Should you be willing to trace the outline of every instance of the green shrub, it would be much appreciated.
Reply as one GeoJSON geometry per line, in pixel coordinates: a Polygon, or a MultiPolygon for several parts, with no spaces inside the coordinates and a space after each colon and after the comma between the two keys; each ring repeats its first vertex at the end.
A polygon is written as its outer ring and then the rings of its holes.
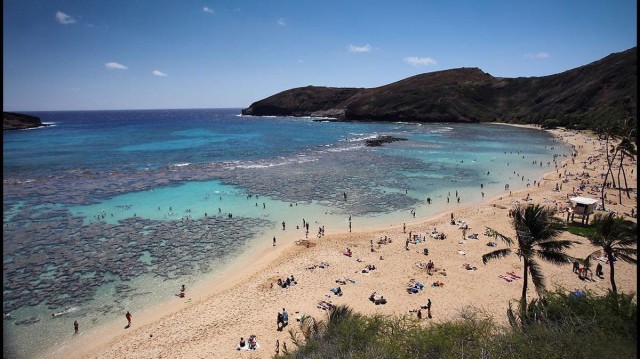
{"type": "Polygon", "coordinates": [[[295,351],[284,356],[291,358],[436,358],[448,359],[469,358],[565,358],[570,359],[637,358],[637,305],[632,294],[608,294],[600,296],[587,292],[585,297],[575,298],[559,287],[555,292],[547,293],[542,300],[533,300],[527,307],[535,319],[512,328],[498,326],[492,318],[471,307],[463,309],[460,319],[443,323],[431,322],[427,324],[412,317],[404,316],[399,317],[367,316],[352,312],[348,307],[338,307],[331,315],[320,335],[297,342],[299,346],[295,351]]]}

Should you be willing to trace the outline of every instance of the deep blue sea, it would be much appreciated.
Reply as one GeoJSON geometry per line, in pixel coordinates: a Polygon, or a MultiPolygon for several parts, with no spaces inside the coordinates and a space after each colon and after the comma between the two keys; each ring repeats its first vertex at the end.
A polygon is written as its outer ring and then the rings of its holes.
{"type": "Polygon", "coordinates": [[[3,336],[5,357],[32,358],[45,349],[63,345],[73,339],[73,320],[80,320],[85,331],[122,317],[124,312],[172,299],[183,282],[193,288],[243,253],[270,245],[274,235],[291,241],[306,237],[301,220],[313,223],[308,237],[313,238],[321,225],[327,234],[348,231],[349,216],[356,231],[423,219],[466,205],[505,193],[506,183],[513,190],[524,188],[556,168],[554,164],[570,154],[570,148],[541,130],[493,124],[446,124],[336,122],[325,119],[240,116],[240,109],[29,112],[52,126],[39,129],[3,132],[3,336]],[[377,147],[365,147],[365,141],[379,135],[388,135],[404,139],[377,147]]]}

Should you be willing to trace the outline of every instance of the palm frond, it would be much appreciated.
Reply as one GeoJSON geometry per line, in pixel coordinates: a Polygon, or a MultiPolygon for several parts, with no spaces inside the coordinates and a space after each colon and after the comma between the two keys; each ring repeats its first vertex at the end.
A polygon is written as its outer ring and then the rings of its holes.
{"type": "Polygon", "coordinates": [[[616,259],[618,259],[622,260],[627,263],[633,264],[637,264],[637,258],[634,258],[627,255],[628,254],[620,253],[618,252],[616,255],[616,259]]]}
{"type": "Polygon", "coordinates": [[[339,324],[352,315],[353,313],[352,309],[346,305],[340,305],[330,310],[329,317],[327,325],[328,329],[336,328],[339,324]]]}
{"type": "Polygon", "coordinates": [[[567,264],[571,262],[574,258],[564,253],[555,251],[537,250],[536,252],[536,256],[548,262],[558,265],[567,264]]]}
{"type": "Polygon", "coordinates": [[[509,238],[511,237],[506,236],[490,227],[485,227],[488,229],[492,231],[497,238],[498,238],[506,244],[506,245],[511,246],[513,243],[513,239],[509,238]]]}
{"type": "Polygon", "coordinates": [[[614,240],[612,244],[616,246],[623,247],[629,247],[636,246],[637,248],[637,237],[633,236],[634,237],[628,236],[629,237],[624,236],[617,240],[614,240]]]}
{"type": "Polygon", "coordinates": [[[565,249],[571,248],[574,244],[578,244],[581,242],[569,240],[547,240],[549,241],[540,242],[536,243],[539,247],[546,251],[561,251],[565,249]]]}
{"type": "Polygon", "coordinates": [[[596,250],[589,255],[591,257],[595,258],[599,257],[603,255],[603,251],[602,249],[598,249],[596,250]]]}
{"type": "Polygon", "coordinates": [[[502,258],[510,254],[511,254],[512,250],[508,248],[504,249],[501,249],[485,254],[482,256],[483,264],[485,264],[491,260],[493,259],[497,259],[502,258]]]}
{"type": "Polygon", "coordinates": [[[591,269],[592,256],[590,255],[589,255],[582,259],[578,259],[578,262],[582,264],[583,264],[583,266],[589,269],[591,269]]]}

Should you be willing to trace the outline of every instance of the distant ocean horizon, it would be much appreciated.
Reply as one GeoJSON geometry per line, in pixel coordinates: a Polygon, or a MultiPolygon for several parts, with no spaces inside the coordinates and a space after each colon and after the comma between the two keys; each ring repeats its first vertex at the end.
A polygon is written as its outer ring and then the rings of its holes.
{"type": "Polygon", "coordinates": [[[19,112],[39,117],[51,126],[30,131],[3,131],[3,265],[4,357],[31,358],[73,340],[72,321],[80,320],[83,329],[100,326],[122,317],[124,312],[175,299],[175,289],[185,282],[192,288],[221,270],[240,254],[270,243],[273,236],[305,237],[301,222],[312,223],[308,237],[313,239],[321,226],[329,233],[349,231],[349,217],[357,230],[395,224],[427,217],[502,194],[531,186],[572,151],[566,144],[538,129],[490,124],[370,122],[336,122],[310,118],[242,116],[240,108],[208,109],[19,112]],[[404,139],[377,147],[365,146],[366,141],[382,134],[404,139]]]}

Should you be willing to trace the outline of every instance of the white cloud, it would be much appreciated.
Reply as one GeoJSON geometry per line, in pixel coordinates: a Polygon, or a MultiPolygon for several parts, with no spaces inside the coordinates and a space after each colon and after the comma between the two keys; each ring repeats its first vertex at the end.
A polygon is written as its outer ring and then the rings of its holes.
{"type": "Polygon", "coordinates": [[[108,69],[126,70],[129,69],[125,66],[116,62],[108,62],[110,63],[105,63],[105,67],[108,69]]]}
{"type": "Polygon", "coordinates": [[[153,75],[162,77],[167,76],[168,76],[168,75],[158,70],[154,70],[152,73],[153,75]]]}
{"type": "Polygon", "coordinates": [[[76,23],[76,20],[72,17],[60,11],[58,11],[55,16],[56,20],[60,23],[63,24],[71,24],[76,23]]]}
{"type": "Polygon", "coordinates": [[[433,65],[437,64],[436,60],[432,58],[428,57],[417,57],[413,56],[411,57],[407,57],[403,58],[403,61],[414,66],[424,66],[433,65]]]}
{"type": "Polygon", "coordinates": [[[363,46],[358,46],[351,44],[349,46],[349,52],[359,53],[364,52],[370,52],[372,48],[371,45],[367,44],[363,46]]]}
{"type": "Polygon", "coordinates": [[[545,52],[540,52],[536,54],[534,54],[528,53],[523,56],[526,59],[545,59],[550,57],[550,54],[545,52]]]}
{"type": "Polygon", "coordinates": [[[206,6],[203,8],[203,12],[209,13],[213,14],[214,12],[214,10],[206,6]]]}
{"type": "Polygon", "coordinates": [[[282,26],[286,26],[285,20],[282,18],[281,18],[277,21],[278,25],[282,26]]]}

